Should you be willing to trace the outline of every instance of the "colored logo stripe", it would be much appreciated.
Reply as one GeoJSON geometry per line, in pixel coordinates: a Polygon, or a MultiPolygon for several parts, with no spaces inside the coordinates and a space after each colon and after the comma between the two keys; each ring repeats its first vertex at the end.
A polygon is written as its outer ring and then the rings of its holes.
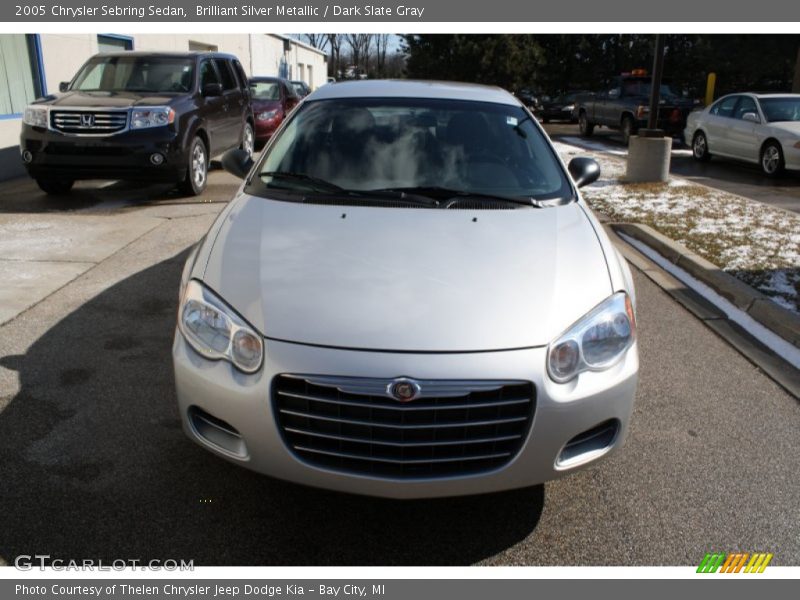
{"type": "Polygon", "coordinates": [[[741,572],[748,573],[763,573],[773,557],[772,553],[716,553],[706,553],[696,572],[701,573],[737,573],[741,572]]]}

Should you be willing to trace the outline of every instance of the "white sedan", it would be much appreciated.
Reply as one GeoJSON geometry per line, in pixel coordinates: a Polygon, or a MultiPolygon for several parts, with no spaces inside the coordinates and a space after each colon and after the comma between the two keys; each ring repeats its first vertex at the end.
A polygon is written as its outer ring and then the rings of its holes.
{"type": "Polygon", "coordinates": [[[684,140],[691,142],[694,158],[700,161],[708,161],[712,155],[736,159],[759,164],[764,174],[771,177],[779,174],[785,169],[800,170],[800,94],[763,94],[741,93],[724,96],[705,109],[691,113],[688,117],[684,140]]]}

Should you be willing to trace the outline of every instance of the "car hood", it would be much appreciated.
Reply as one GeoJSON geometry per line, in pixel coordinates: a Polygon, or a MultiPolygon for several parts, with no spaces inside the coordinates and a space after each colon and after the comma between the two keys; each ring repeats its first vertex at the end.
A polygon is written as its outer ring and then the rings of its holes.
{"type": "Polygon", "coordinates": [[[124,92],[67,92],[54,97],[48,104],[53,107],[66,108],[125,108],[137,106],[149,106],[166,105],[173,101],[175,96],[168,94],[161,94],[147,95],[124,92]]]}
{"type": "Polygon", "coordinates": [[[784,134],[788,134],[795,137],[800,137],[800,121],[787,121],[783,122],[773,122],[766,124],[770,127],[779,132],[784,134]]]}
{"type": "Polygon", "coordinates": [[[495,350],[547,345],[551,340],[612,292],[609,273],[598,238],[581,206],[575,203],[553,208],[479,211],[312,205],[277,201],[243,195],[226,215],[205,268],[204,282],[268,338],[316,345],[379,350],[441,352],[495,350]]]}

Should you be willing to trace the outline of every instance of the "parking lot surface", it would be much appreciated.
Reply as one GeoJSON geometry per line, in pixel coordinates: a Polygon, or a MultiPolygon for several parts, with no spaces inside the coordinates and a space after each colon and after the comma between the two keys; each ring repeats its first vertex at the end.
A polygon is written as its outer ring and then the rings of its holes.
{"type": "MultiPolygon", "coordinates": [[[[42,553],[65,559],[193,559],[196,565],[463,565],[467,564],[560,565],[696,565],[707,551],[772,551],[775,565],[799,564],[800,472],[800,408],[794,399],[636,270],[641,368],[636,408],[625,448],[611,458],[577,474],[531,489],[480,497],[400,502],[331,493],[277,481],[228,464],[190,442],[182,433],[174,394],[170,351],[176,315],[178,279],[188,250],[203,234],[238,185],[230,176],[214,171],[206,195],[188,202],[167,190],[85,184],[73,200],[49,201],[27,181],[14,182],[14,193],[0,192],[0,227],[15,224],[18,237],[44,223],[66,240],[61,256],[40,248],[34,235],[17,250],[15,272],[21,273],[40,258],[60,269],[70,262],[80,265],[0,329],[0,560],[11,564],[17,555],[42,553]],[[113,232],[97,241],[99,229],[113,232]]],[[[11,262],[10,249],[0,245],[0,261],[11,262]]]]}
{"type": "MultiPolygon", "coordinates": [[[[671,173],[710,187],[737,194],[778,207],[795,212],[800,213],[800,173],[788,173],[776,178],[770,178],[761,173],[758,165],[724,159],[713,158],[710,162],[702,163],[695,160],[689,148],[676,143],[673,148],[670,167],[671,173]]],[[[552,139],[590,148],[603,150],[619,156],[627,155],[627,149],[619,132],[603,128],[596,129],[591,138],[580,138],[577,125],[565,123],[550,123],[543,126],[552,139]]]]}

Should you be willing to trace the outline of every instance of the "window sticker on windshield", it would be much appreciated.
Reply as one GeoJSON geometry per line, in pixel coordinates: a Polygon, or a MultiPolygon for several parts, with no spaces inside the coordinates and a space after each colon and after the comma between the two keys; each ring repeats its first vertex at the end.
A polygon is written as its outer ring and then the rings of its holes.
{"type": "Polygon", "coordinates": [[[506,119],[507,124],[511,126],[517,126],[518,124],[518,119],[515,117],[511,116],[507,116],[506,119]]]}

